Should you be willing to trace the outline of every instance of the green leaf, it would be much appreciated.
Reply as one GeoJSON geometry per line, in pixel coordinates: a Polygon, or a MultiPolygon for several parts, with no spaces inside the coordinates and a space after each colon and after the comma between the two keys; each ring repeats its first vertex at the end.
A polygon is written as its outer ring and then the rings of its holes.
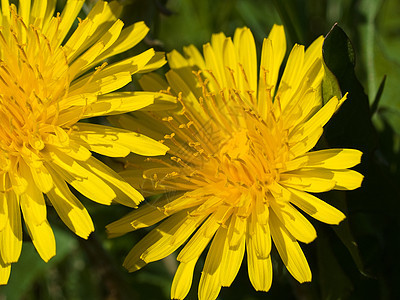
{"type": "Polygon", "coordinates": [[[299,8],[294,1],[286,1],[274,0],[273,3],[279,14],[285,26],[285,30],[286,30],[290,38],[292,38],[294,41],[304,43],[305,39],[304,28],[304,24],[302,24],[301,15],[299,12],[299,8]]]}
{"type": "Polygon", "coordinates": [[[40,258],[31,242],[24,242],[20,260],[16,263],[12,264],[11,276],[8,285],[0,287],[0,294],[5,294],[8,300],[19,300],[26,294],[36,280],[43,274],[47,272],[61,262],[72,250],[76,249],[77,245],[76,239],[71,233],[55,228],[53,228],[56,240],[57,252],[56,256],[51,259],[47,264],[40,258]]]}
{"type": "Polygon", "coordinates": [[[335,96],[340,99],[342,97],[342,93],[341,92],[340,87],[336,78],[331,71],[327,68],[325,64],[324,63],[325,75],[322,82],[322,92],[323,102],[324,104],[328,101],[333,97],[335,96]]]}
{"type": "MultiPolygon", "coordinates": [[[[336,23],[326,37],[323,46],[323,57],[326,65],[336,78],[341,90],[343,94],[348,93],[347,100],[329,122],[325,128],[325,137],[329,147],[336,147],[353,148],[361,150],[363,154],[362,164],[356,167],[363,174],[367,174],[373,163],[373,152],[376,147],[376,131],[372,124],[368,98],[356,76],[354,69],[356,60],[352,44],[343,30],[336,23]]],[[[354,238],[347,219],[338,226],[334,226],[334,230],[348,250],[362,275],[366,273],[360,257],[359,248],[354,238]]],[[[333,192],[329,193],[335,206],[347,214],[346,197],[349,199],[349,206],[354,207],[361,203],[365,206],[371,204],[365,199],[369,195],[362,194],[370,184],[370,181],[366,180],[363,184],[364,189],[354,192],[347,193],[333,192]],[[360,193],[365,196],[360,198],[360,193]]]]}
{"type": "MultiPolygon", "coordinates": [[[[337,226],[332,226],[333,230],[342,242],[349,252],[360,273],[366,276],[368,276],[365,270],[363,262],[360,256],[359,249],[357,242],[356,242],[350,227],[348,219],[346,218],[337,226]]],[[[329,199],[327,202],[331,204],[338,209],[348,216],[348,211],[346,201],[346,193],[339,191],[331,191],[323,198],[329,199]]]]}
{"type": "Polygon", "coordinates": [[[346,247],[350,253],[357,267],[361,274],[365,275],[363,276],[367,276],[369,275],[365,272],[363,263],[361,259],[359,251],[359,247],[357,243],[354,238],[350,228],[348,220],[343,220],[339,226],[337,226],[333,227],[333,228],[335,232],[342,242],[346,247]]]}
{"type": "Polygon", "coordinates": [[[379,87],[376,95],[371,107],[371,116],[373,116],[376,111],[377,111],[379,103],[381,99],[385,84],[386,80],[386,74],[383,78],[379,87]]]}
{"type": "Polygon", "coordinates": [[[325,38],[323,46],[323,57],[325,62],[327,66],[332,72],[336,77],[340,78],[344,77],[346,72],[354,69],[355,65],[355,56],[353,47],[350,40],[342,29],[336,24],[335,24],[325,38]]]}
{"type": "Polygon", "coordinates": [[[376,85],[375,62],[375,54],[374,47],[376,43],[375,39],[375,35],[376,29],[375,20],[377,16],[380,9],[382,0],[376,0],[372,1],[368,0],[360,0],[358,7],[359,12],[364,18],[365,22],[362,22],[359,27],[360,37],[361,38],[360,47],[361,47],[366,71],[368,86],[368,92],[371,97],[376,91],[376,85]]]}
{"type": "Polygon", "coordinates": [[[332,246],[326,234],[318,236],[317,243],[317,256],[319,276],[322,299],[336,299],[347,298],[347,297],[353,288],[351,281],[343,270],[335,255],[332,250],[332,246]]]}
{"type": "Polygon", "coordinates": [[[397,0],[385,0],[380,9],[380,14],[375,21],[376,25],[376,33],[374,46],[375,69],[377,78],[381,78],[386,75],[387,77],[385,87],[385,91],[382,97],[381,104],[382,107],[388,107],[394,110],[400,111],[400,99],[398,96],[400,93],[400,87],[399,83],[400,79],[400,58],[398,54],[400,53],[400,31],[397,29],[400,28],[400,20],[398,16],[400,9],[400,2],[397,0]]]}
{"type": "Polygon", "coordinates": [[[323,57],[326,65],[336,78],[341,90],[343,94],[348,93],[347,99],[325,128],[325,134],[328,142],[331,147],[347,147],[361,150],[364,154],[364,159],[368,159],[371,152],[375,147],[376,143],[376,134],[370,118],[369,100],[356,76],[354,71],[355,63],[355,56],[353,47],[349,39],[343,30],[337,24],[336,23],[326,37],[323,46],[323,57]]]}

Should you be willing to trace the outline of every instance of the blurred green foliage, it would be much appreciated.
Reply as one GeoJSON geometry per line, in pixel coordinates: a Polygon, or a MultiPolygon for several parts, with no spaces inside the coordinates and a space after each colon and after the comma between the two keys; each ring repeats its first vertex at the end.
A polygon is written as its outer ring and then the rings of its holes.
{"type": "MultiPolygon", "coordinates": [[[[231,288],[223,288],[218,299],[395,299],[399,297],[397,285],[400,280],[398,256],[400,249],[399,198],[400,166],[400,31],[400,2],[396,0],[206,0],[124,0],[125,9],[122,18],[127,25],[143,19],[152,30],[136,52],[151,47],[161,51],[181,50],[184,45],[193,44],[199,47],[209,41],[212,33],[219,32],[232,35],[237,27],[248,26],[254,34],[258,48],[274,23],[285,25],[289,48],[295,43],[308,45],[319,35],[328,35],[324,44],[324,58],[330,75],[324,82],[325,96],[337,94],[340,89],[349,93],[348,100],[327,126],[325,135],[317,147],[353,147],[364,151],[363,162],[357,169],[366,176],[362,189],[346,193],[337,191],[321,195],[323,199],[345,211],[348,218],[335,228],[312,220],[320,237],[309,245],[302,245],[313,272],[313,283],[299,284],[289,275],[277,256],[273,254],[274,278],[271,290],[267,293],[255,292],[248,279],[245,262],[231,288]],[[386,84],[380,85],[385,75],[386,84]],[[335,23],[339,25],[330,30],[335,23]]],[[[35,299],[168,299],[173,275],[177,266],[174,255],[146,267],[138,273],[128,274],[122,267],[122,261],[130,249],[147,231],[143,230],[112,240],[107,239],[104,230],[105,225],[127,213],[130,209],[119,206],[103,207],[82,199],[95,222],[96,232],[86,241],[76,237],[64,226],[50,208],[49,217],[57,239],[57,255],[47,264],[42,261],[29,240],[24,243],[20,261],[13,266],[9,285],[0,288],[0,300],[35,299]]],[[[196,299],[201,263],[199,263],[188,299],[196,299]]],[[[83,15],[88,11],[95,1],[87,1],[83,15]]],[[[57,6],[60,11],[66,1],[59,1],[57,6]]],[[[119,55],[124,58],[132,53],[119,55]]]]}

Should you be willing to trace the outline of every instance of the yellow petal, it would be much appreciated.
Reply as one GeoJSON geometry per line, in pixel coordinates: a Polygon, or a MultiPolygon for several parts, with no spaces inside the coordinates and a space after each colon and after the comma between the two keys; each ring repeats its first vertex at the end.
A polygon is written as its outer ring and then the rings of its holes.
{"type": "Polygon", "coordinates": [[[42,193],[46,193],[52,189],[53,185],[53,181],[51,176],[48,170],[42,165],[43,166],[37,167],[31,167],[31,173],[36,186],[42,193]]]}
{"type": "Polygon", "coordinates": [[[48,151],[52,152],[57,150],[64,153],[75,160],[84,161],[88,160],[91,156],[91,153],[87,148],[72,140],[71,139],[67,145],[63,145],[59,143],[53,139],[54,140],[48,140],[48,142],[46,146],[48,151]]]}
{"type": "MultiPolygon", "coordinates": [[[[221,62],[221,66],[220,67],[224,68],[224,64],[222,62],[224,61],[223,56],[223,48],[226,38],[225,34],[221,32],[222,33],[218,33],[212,34],[211,39],[211,43],[212,49],[213,49],[216,56],[217,61],[221,62]]],[[[220,68],[221,73],[223,72],[222,68],[221,70],[220,68]]]]}
{"type": "Polygon", "coordinates": [[[3,22],[7,24],[11,23],[10,22],[10,9],[9,11],[10,5],[9,0],[1,0],[1,9],[3,13],[3,22]]]}
{"type": "Polygon", "coordinates": [[[246,219],[241,217],[237,216],[237,214],[233,214],[228,228],[228,233],[229,247],[232,248],[236,248],[239,246],[246,231],[247,224],[246,219]]]}
{"type": "Polygon", "coordinates": [[[308,214],[314,218],[320,221],[328,224],[337,225],[343,220],[345,219],[345,215],[340,211],[334,207],[330,205],[316,197],[308,193],[290,188],[286,188],[290,193],[286,197],[294,204],[308,214]]]}
{"type": "Polygon", "coordinates": [[[143,196],[135,189],[123,179],[123,178],[110,168],[95,158],[92,157],[82,165],[87,170],[98,175],[114,192],[116,195],[114,201],[126,206],[135,207],[143,200],[143,196]]]}
{"type": "Polygon", "coordinates": [[[275,85],[276,87],[277,75],[274,74],[280,71],[274,70],[275,66],[279,68],[280,65],[275,65],[274,57],[274,53],[271,39],[264,39],[262,49],[259,79],[258,93],[257,100],[258,110],[260,114],[265,121],[272,107],[272,99],[274,95],[275,85]]]}
{"type": "MultiPolygon", "coordinates": [[[[39,225],[36,225],[29,222],[26,222],[27,229],[30,236],[34,245],[42,259],[47,263],[56,253],[56,244],[53,232],[47,220],[46,220],[39,225]]],[[[25,218],[25,212],[24,215],[25,218]]]]}
{"type": "MultiPolygon", "coordinates": [[[[289,104],[292,97],[297,90],[303,80],[304,72],[303,66],[304,60],[304,46],[296,44],[292,49],[290,54],[283,74],[280,82],[276,97],[278,97],[280,102],[279,104],[284,111],[286,107],[289,104]]],[[[276,102],[278,106],[278,102],[276,102]]]]}
{"type": "Polygon", "coordinates": [[[169,85],[159,74],[155,73],[149,73],[151,74],[146,74],[142,76],[139,80],[140,86],[141,86],[143,90],[153,92],[158,92],[162,90],[166,91],[168,89],[169,85]]]}
{"type": "Polygon", "coordinates": [[[137,154],[149,156],[164,155],[168,149],[166,146],[146,136],[133,132],[127,130],[94,124],[84,123],[76,124],[77,130],[72,133],[72,136],[78,137],[86,143],[88,144],[89,149],[104,155],[116,157],[121,157],[126,156],[129,152],[133,152],[137,154]],[[129,149],[128,153],[123,149],[129,149]]]}
{"type": "Polygon", "coordinates": [[[74,58],[82,54],[82,53],[96,42],[102,38],[112,26],[122,11],[122,5],[115,2],[97,1],[83,22],[89,21],[91,25],[88,34],[88,36],[85,41],[81,46],[75,53],[74,58]]]}
{"type": "Polygon", "coordinates": [[[362,152],[358,150],[352,149],[325,149],[327,150],[322,150],[310,152],[303,156],[307,159],[307,163],[303,167],[323,168],[330,169],[336,169],[336,170],[354,167],[356,165],[360,163],[361,161],[362,152]]]}
{"type": "MultiPolygon", "coordinates": [[[[69,0],[71,1],[67,1],[62,12],[61,17],[61,21],[58,27],[58,31],[57,35],[59,39],[59,43],[61,43],[67,34],[81,9],[83,4],[84,4],[84,0],[69,0]]],[[[41,13],[46,13],[42,9],[41,13]]]]}
{"type": "Polygon", "coordinates": [[[245,239],[243,234],[238,243],[238,244],[233,247],[229,245],[233,243],[229,239],[229,230],[227,236],[221,260],[221,265],[220,267],[222,271],[220,274],[220,278],[221,286],[227,287],[231,285],[235,278],[239,270],[243,260],[245,249],[245,239]]]}
{"type": "MultiPolygon", "coordinates": [[[[97,95],[107,94],[116,90],[123,87],[132,81],[131,74],[129,71],[123,71],[111,75],[99,78],[89,81],[88,78],[83,79],[79,79],[75,84],[75,82],[71,85],[70,92],[70,96],[74,96],[80,94],[84,92],[89,93],[93,93],[97,95]]],[[[100,74],[103,72],[99,72],[100,74]]]]}
{"type": "MultiPolygon", "coordinates": [[[[109,48],[113,45],[120,35],[121,32],[124,25],[124,23],[119,19],[118,19],[113,22],[111,27],[105,32],[103,32],[101,36],[97,39],[96,38],[96,43],[100,43],[104,44],[104,47],[100,55],[109,48]]],[[[111,22],[110,18],[107,22],[111,23],[111,22]]],[[[102,15],[104,17],[105,17],[103,13],[102,15]]],[[[116,4],[119,6],[121,5],[116,4]]],[[[111,13],[114,14],[114,12],[111,13]]]]}
{"type": "Polygon", "coordinates": [[[290,147],[290,151],[293,157],[296,157],[305,154],[315,146],[323,133],[323,128],[321,127],[316,127],[313,132],[309,133],[309,135],[303,135],[301,136],[302,140],[298,141],[297,141],[292,145],[290,147]]]}
{"type": "Polygon", "coordinates": [[[78,23],[78,25],[77,29],[76,29],[68,40],[63,47],[64,50],[67,57],[68,61],[72,61],[81,53],[77,51],[83,45],[85,41],[87,41],[89,35],[91,31],[91,27],[93,26],[93,22],[89,19],[86,19],[81,22],[78,23]]]}
{"type": "MultiPolygon", "coordinates": [[[[168,232],[164,236],[151,246],[141,255],[141,259],[147,263],[161,259],[167,256],[173,252],[181,246],[192,234],[196,230],[203,220],[204,220],[205,216],[198,216],[194,217],[188,216],[186,217],[182,217],[182,220],[178,221],[173,228],[170,228],[168,232]]],[[[183,212],[182,211],[183,215],[187,214],[187,212],[183,212]]]]}
{"type": "Polygon", "coordinates": [[[237,80],[239,79],[238,68],[239,67],[238,63],[236,50],[231,38],[225,38],[222,49],[221,50],[225,68],[224,67],[225,76],[227,80],[227,85],[230,87],[234,88],[238,88],[238,84],[237,80]]]}
{"type": "Polygon", "coordinates": [[[319,172],[314,172],[308,168],[308,171],[304,171],[302,172],[298,170],[293,171],[281,174],[281,177],[279,183],[284,186],[296,188],[297,189],[315,193],[324,192],[331,190],[335,187],[336,183],[333,178],[333,176],[330,178],[323,178],[319,172]]]}
{"type": "Polygon", "coordinates": [[[92,200],[105,205],[109,205],[116,196],[115,192],[99,177],[91,171],[86,169],[84,165],[59,151],[53,151],[48,155],[52,160],[52,167],[57,173],[57,175],[65,180],[82,194],[92,200]]]}
{"type": "Polygon", "coordinates": [[[147,227],[151,226],[159,222],[169,216],[165,214],[158,208],[169,202],[168,198],[165,199],[154,203],[143,203],[140,208],[131,212],[125,216],[118,220],[106,226],[106,230],[109,238],[117,237],[129,232],[136,230],[140,228],[147,227]]]}
{"type": "Polygon", "coordinates": [[[27,223],[31,223],[35,225],[39,225],[45,221],[47,217],[47,211],[45,202],[42,191],[39,190],[34,183],[29,167],[25,166],[26,167],[21,168],[21,172],[24,177],[29,183],[26,191],[20,197],[20,205],[22,210],[24,214],[24,218],[27,223]]]}
{"type": "MultiPolygon", "coordinates": [[[[261,59],[261,68],[265,66],[265,69],[269,71],[268,76],[269,80],[266,82],[272,86],[271,94],[274,95],[277,83],[279,72],[280,67],[285,56],[286,50],[286,39],[283,25],[274,25],[269,34],[267,39],[271,41],[272,53],[271,52],[272,59],[272,63],[269,68],[267,62],[264,66],[261,59]]],[[[262,53],[262,55],[267,59],[268,51],[266,54],[262,53]]]]}
{"type": "Polygon", "coordinates": [[[187,192],[185,195],[176,199],[171,199],[169,202],[162,206],[161,210],[167,215],[171,215],[179,211],[183,210],[187,210],[193,207],[198,206],[204,203],[204,199],[194,197],[190,197],[187,192]]]}
{"type": "Polygon", "coordinates": [[[249,90],[255,92],[257,91],[257,56],[254,38],[250,30],[246,27],[241,30],[236,30],[234,38],[234,43],[238,53],[238,58],[239,62],[242,66],[246,77],[243,82],[243,86],[245,90],[249,90]]]}
{"type": "MultiPolygon", "coordinates": [[[[71,84],[69,91],[69,96],[74,96],[83,93],[93,93],[99,95],[112,92],[124,86],[132,80],[131,75],[142,69],[150,60],[155,54],[154,49],[150,49],[140,54],[132,57],[131,57],[108,66],[104,65],[99,69],[93,72],[88,73],[87,75],[81,76],[71,84]]],[[[95,56],[102,51],[104,47],[103,44],[97,44],[84,54],[91,57],[95,56]]],[[[79,69],[79,65],[77,65],[77,70],[82,73],[84,69],[79,69]]],[[[81,56],[82,63],[86,62],[81,56]]],[[[81,75],[78,72],[76,76],[81,75]]]]}
{"type": "Polygon", "coordinates": [[[180,263],[175,273],[172,284],[171,289],[171,299],[184,299],[187,295],[190,289],[192,282],[194,270],[195,266],[197,262],[197,258],[193,260],[186,263],[180,263]]]}
{"type": "Polygon", "coordinates": [[[364,176],[355,171],[346,169],[344,170],[334,170],[322,168],[303,168],[297,170],[281,174],[281,184],[296,188],[301,190],[313,192],[323,192],[331,189],[348,190],[352,190],[360,187],[364,176]]]}
{"type": "Polygon", "coordinates": [[[89,105],[92,103],[96,102],[98,97],[95,95],[91,93],[83,93],[78,95],[70,96],[68,95],[67,97],[59,101],[58,104],[60,106],[52,106],[48,107],[46,113],[47,111],[48,116],[52,116],[58,114],[62,111],[66,110],[71,107],[81,107],[89,105]]]}
{"type": "Polygon", "coordinates": [[[166,61],[164,52],[155,52],[154,56],[148,61],[146,65],[139,70],[138,71],[139,75],[141,73],[151,72],[160,68],[164,65],[165,65],[167,61],[166,61]]]}
{"type": "MultiPolygon", "coordinates": [[[[312,44],[308,47],[305,53],[304,63],[304,67],[306,70],[310,68],[314,63],[317,59],[322,59],[322,48],[324,40],[324,36],[319,36],[318,38],[314,40],[312,44]]],[[[324,71],[322,67],[320,72],[324,73],[324,71]]]]}
{"type": "Polygon", "coordinates": [[[269,205],[265,201],[265,193],[263,188],[262,193],[257,196],[255,203],[255,208],[251,216],[247,219],[249,228],[248,232],[252,237],[255,241],[255,245],[258,257],[262,258],[266,258],[270,255],[271,247],[271,242],[269,224],[269,205]]]}
{"type": "Polygon", "coordinates": [[[71,139],[85,147],[91,151],[98,153],[105,156],[112,157],[125,157],[131,152],[129,148],[123,144],[117,143],[118,137],[116,134],[111,134],[105,135],[93,130],[91,131],[78,130],[80,131],[74,131],[71,135],[71,139]]]}
{"type": "MultiPolygon", "coordinates": [[[[43,2],[47,4],[46,12],[44,18],[44,28],[50,21],[50,19],[54,16],[55,8],[56,8],[57,0],[39,0],[34,2],[38,2],[43,2]]],[[[35,6],[36,3],[34,3],[35,6]]],[[[31,17],[32,19],[32,16],[31,17]]]]}
{"type": "Polygon", "coordinates": [[[188,61],[191,65],[196,66],[200,69],[205,69],[205,63],[203,57],[198,49],[193,45],[190,45],[182,48],[186,56],[188,61]]]}
{"type": "Polygon", "coordinates": [[[351,170],[332,170],[330,173],[328,170],[324,173],[328,174],[325,176],[331,176],[331,173],[333,173],[333,178],[336,182],[335,189],[342,190],[353,190],[360,187],[362,183],[364,176],[361,174],[355,171],[351,170]]]}
{"type": "MultiPolygon", "coordinates": [[[[181,78],[174,70],[170,70],[166,75],[166,77],[171,87],[177,93],[175,94],[181,93],[185,101],[185,105],[189,106],[191,107],[190,112],[195,113],[201,117],[205,119],[208,117],[205,113],[198,100],[195,95],[196,93],[196,86],[190,86],[190,81],[186,83],[186,78],[181,78]]],[[[198,118],[194,117],[197,124],[199,124],[198,118]]]]}
{"type": "MultiPolygon", "coordinates": [[[[112,25],[114,21],[116,21],[122,10],[122,6],[116,2],[117,1],[109,3],[105,1],[97,1],[93,8],[90,11],[86,18],[83,22],[89,21],[91,25],[88,33],[88,37],[81,46],[77,52],[76,50],[74,57],[79,55],[91,46],[96,42],[101,39],[103,35],[105,35],[107,31],[112,25]]],[[[96,58],[97,57],[93,57],[92,60],[96,58]]]]}
{"type": "Polygon", "coordinates": [[[19,202],[18,196],[12,191],[6,193],[6,198],[5,205],[7,212],[8,219],[4,228],[0,233],[0,238],[1,244],[0,250],[1,256],[5,264],[9,264],[18,261],[21,252],[22,246],[22,228],[20,211],[19,202]]]}
{"type": "Polygon", "coordinates": [[[285,106],[282,112],[281,118],[285,120],[286,126],[289,130],[306,122],[322,105],[322,101],[320,87],[322,79],[322,74],[317,74],[322,68],[322,64],[321,60],[317,60],[304,75],[305,78],[291,99],[285,106]]]}
{"type": "Polygon", "coordinates": [[[105,95],[99,96],[97,101],[88,106],[85,110],[83,117],[86,118],[98,116],[102,116],[115,114],[119,114],[134,111],[148,106],[149,105],[154,103],[154,99],[155,95],[148,93],[119,92],[111,93],[105,95]]]}
{"type": "Polygon", "coordinates": [[[6,285],[8,282],[10,276],[11,268],[11,264],[5,264],[2,260],[0,256],[0,285],[6,285]]]}
{"type": "Polygon", "coordinates": [[[95,79],[115,74],[121,72],[129,71],[131,75],[138,72],[144,69],[147,64],[158,64],[160,60],[163,61],[163,57],[159,52],[156,57],[154,49],[149,49],[137,55],[115,63],[108,66],[104,68],[104,69],[94,76],[95,79]]]}
{"type": "Polygon", "coordinates": [[[271,198],[270,204],[275,214],[278,218],[282,224],[293,237],[300,241],[305,243],[309,243],[313,241],[317,236],[316,232],[314,228],[310,222],[296,209],[289,203],[282,201],[272,200],[271,198]]]}
{"type": "Polygon", "coordinates": [[[329,100],[316,114],[311,117],[312,118],[300,126],[294,131],[290,135],[290,142],[299,141],[305,137],[309,136],[312,133],[318,128],[323,127],[330,119],[337,109],[341,102],[345,100],[346,96],[339,101],[335,96],[329,100]]]}
{"type": "Polygon", "coordinates": [[[249,278],[254,288],[258,291],[267,291],[270,289],[272,282],[272,268],[271,259],[270,255],[264,258],[257,256],[257,251],[255,245],[255,241],[250,234],[246,234],[247,263],[249,278]]]}
{"type": "MultiPolygon", "coordinates": [[[[93,61],[113,44],[117,39],[121,31],[124,24],[121,20],[116,20],[112,26],[98,38],[95,44],[88,49],[74,61],[70,64],[69,71],[71,78],[75,78],[86,71],[91,68],[93,61]]],[[[85,39],[86,42],[89,39],[85,39]]]]}
{"type": "Polygon", "coordinates": [[[213,300],[217,298],[221,288],[220,276],[221,272],[224,272],[221,267],[221,260],[223,252],[225,242],[227,234],[227,229],[220,227],[212,241],[210,248],[208,252],[200,279],[198,293],[199,300],[213,300]]]}
{"type": "Polygon", "coordinates": [[[112,46],[101,54],[93,63],[95,65],[109,57],[110,57],[123,52],[133,47],[141,41],[145,37],[149,30],[149,29],[142,20],[141,22],[137,22],[123,29],[121,33],[118,38],[112,46]]]}
{"type": "Polygon", "coordinates": [[[168,63],[170,67],[177,75],[184,80],[187,85],[191,88],[192,94],[193,92],[196,98],[197,98],[201,95],[197,89],[196,90],[197,81],[195,77],[192,72],[193,72],[192,68],[189,63],[178,51],[174,50],[173,51],[167,54],[168,63]]]}
{"type": "MultiPolygon", "coordinates": [[[[28,182],[20,173],[19,166],[17,166],[14,170],[8,173],[12,187],[13,191],[17,194],[19,195],[25,192],[28,186],[28,182]]],[[[19,165],[25,165],[25,162],[20,162],[19,165]]]]}
{"type": "Polygon", "coordinates": [[[60,179],[59,176],[52,171],[51,173],[54,181],[54,186],[52,190],[47,193],[49,199],[51,203],[62,220],[74,233],[83,238],[87,239],[90,233],[94,231],[94,227],[91,219],[86,209],[81,203],[72,193],[69,189],[65,182],[60,179]]]}
{"type": "MultiPolygon", "coordinates": [[[[170,132],[167,128],[163,128],[160,126],[160,122],[152,118],[149,118],[147,114],[143,112],[135,112],[135,117],[131,115],[127,114],[118,115],[114,116],[111,116],[107,118],[113,126],[124,128],[128,129],[130,131],[143,133],[146,136],[151,137],[156,140],[163,140],[165,135],[170,132]]],[[[141,162],[143,160],[140,158],[141,162]]]]}
{"type": "MultiPolygon", "coordinates": [[[[221,60],[220,62],[217,57],[219,53],[216,53],[210,43],[206,43],[208,44],[203,45],[203,50],[206,66],[206,70],[208,70],[213,73],[212,74],[215,79],[211,79],[211,83],[213,88],[209,88],[212,89],[210,90],[216,92],[223,88],[227,86],[224,67],[221,60]]],[[[178,92],[180,90],[174,89],[178,92]]]]}
{"type": "Polygon", "coordinates": [[[295,170],[303,167],[310,168],[314,168],[341,169],[350,168],[360,163],[362,154],[362,152],[358,150],[352,149],[327,149],[317,151],[309,152],[291,161],[285,163],[282,167],[287,171],[295,170]]]}
{"type": "Polygon", "coordinates": [[[178,261],[183,262],[188,262],[194,259],[198,259],[198,258],[204,250],[217,230],[221,225],[217,222],[215,214],[207,219],[197,231],[189,241],[180,252],[177,258],[178,261]]]}
{"type": "Polygon", "coordinates": [[[301,283],[306,282],[310,282],[312,275],[307,261],[298,243],[294,237],[288,232],[275,215],[271,210],[270,217],[270,225],[271,233],[274,243],[283,262],[287,269],[292,275],[295,279],[301,283]]]}
{"type": "MultiPolygon", "coordinates": [[[[25,24],[29,24],[31,12],[31,2],[30,0],[26,1],[22,0],[23,1],[19,1],[18,10],[18,14],[23,20],[25,24]]],[[[24,42],[27,40],[23,39],[23,43],[24,42]]],[[[37,1],[40,2],[45,2],[43,1],[37,1]]],[[[46,9],[43,10],[46,11],[46,9]]],[[[36,4],[35,2],[34,4],[36,4]]],[[[21,32],[22,34],[22,31],[21,32]]]]}
{"type": "Polygon", "coordinates": [[[123,265],[129,272],[133,272],[138,270],[147,264],[141,257],[144,252],[153,245],[162,239],[171,236],[170,231],[173,230],[177,230],[179,226],[184,220],[188,213],[182,212],[170,217],[164,221],[154,229],[151,231],[132,248],[125,259],[123,265]]]}
{"type": "Polygon", "coordinates": [[[141,92],[140,92],[136,92],[137,95],[141,95],[145,96],[151,94],[154,98],[154,103],[140,109],[140,110],[145,111],[167,111],[165,110],[171,111],[178,108],[177,102],[177,98],[171,95],[164,93],[141,92]]]}
{"type": "Polygon", "coordinates": [[[0,192],[0,231],[2,231],[6,225],[8,221],[8,213],[6,203],[7,200],[5,192],[0,192]]]}

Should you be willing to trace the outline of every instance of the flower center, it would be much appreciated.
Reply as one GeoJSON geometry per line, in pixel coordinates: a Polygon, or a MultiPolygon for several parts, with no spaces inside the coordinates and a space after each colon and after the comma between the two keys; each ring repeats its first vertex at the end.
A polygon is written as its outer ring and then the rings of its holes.
{"type": "MultiPolygon", "coordinates": [[[[167,168],[154,169],[144,173],[144,178],[151,180],[153,185],[159,190],[175,190],[188,191],[187,198],[195,197],[204,201],[212,201],[206,205],[207,209],[213,209],[221,205],[226,205],[231,208],[242,208],[241,215],[248,216],[255,195],[264,202],[274,183],[280,181],[280,170],[290,158],[290,149],[288,143],[288,135],[284,122],[280,117],[280,112],[272,109],[264,116],[260,116],[253,91],[242,91],[235,88],[211,89],[198,71],[195,75],[202,92],[194,109],[185,106],[179,94],[178,98],[183,108],[179,115],[175,117],[163,118],[173,132],[164,136],[169,143],[172,162],[164,161],[160,162],[167,168]]],[[[272,99],[269,93],[269,98],[262,99],[272,105],[272,99]]],[[[215,86],[221,86],[216,81],[215,86]]]]}
{"type": "Polygon", "coordinates": [[[269,126],[258,116],[250,110],[243,111],[242,116],[247,126],[233,133],[231,137],[225,142],[221,144],[219,152],[215,155],[218,162],[218,171],[219,177],[225,177],[231,186],[242,186],[248,188],[261,185],[266,187],[275,181],[279,181],[279,168],[275,165],[283,163],[288,159],[288,150],[285,146],[286,136],[279,130],[277,122],[269,126]]]}
{"type": "MultiPolygon", "coordinates": [[[[65,96],[69,85],[68,66],[62,47],[56,45],[56,39],[46,37],[41,31],[33,25],[27,26],[21,18],[15,13],[15,7],[10,7],[11,14],[9,23],[5,23],[0,29],[0,121],[2,125],[0,129],[0,150],[8,157],[14,156],[19,157],[25,150],[40,150],[44,148],[44,138],[52,131],[58,116],[59,110],[58,102],[65,96]]],[[[55,27],[53,37],[57,31],[55,27]]]]}
{"type": "Polygon", "coordinates": [[[258,152],[260,147],[256,144],[259,142],[251,138],[247,130],[241,130],[234,134],[232,138],[221,148],[219,155],[221,162],[219,168],[221,173],[225,174],[226,178],[231,184],[249,187],[257,183],[270,184],[278,175],[272,163],[271,163],[263,152],[258,152]]]}

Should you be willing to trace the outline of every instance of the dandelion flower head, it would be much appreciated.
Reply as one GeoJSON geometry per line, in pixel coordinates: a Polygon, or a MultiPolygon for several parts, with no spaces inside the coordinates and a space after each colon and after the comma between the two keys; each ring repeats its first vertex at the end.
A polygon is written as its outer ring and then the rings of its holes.
{"type": "MultiPolygon", "coordinates": [[[[136,170],[122,171],[128,181],[153,194],[165,192],[161,199],[152,204],[146,204],[107,227],[110,236],[116,236],[144,227],[160,223],[136,244],[125,259],[124,266],[130,271],[136,271],[148,263],[164,258],[182,246],[177,258],[179,264],[172,284],[171,299],[184,299],[191,287],[194,268],[202,252],[209,246],[200,280],[198,292],[199,299],[216,299],[222,287],[230,286],[237,274],[246,253],[249,279],[256,290],[269,291],[272,279],[271,247],[274,245],[289,273],[299,282],[311,281],[311,270],[298,242],[311,243],[317,236],[314,227],[299,210],[324,223],[337,224],[345,218],[342,212],[311,194],[333,190],[351,190],[360,187],[363,175],[349,169],[360,162],[361,151],[349,149],[332,149],[312,151],[323,132],[323,127],[346,99],[333,97],[323,106],[320,86],[324,75],[322,59],[322,37],[316,39],[306,51],[303,45],[295,45],[289,55],[287,63],[278,86],[278,75],[286,50],[286,41],[283,26],[275,26],[263,43],[259,72],[254,38],[248,28],[237,29],[233,40],[221,33],[213,35],[211,42],[203,46],[203,56],[194,46],[184,47],[185,57],[173,50],[167,57],[171,70],[166,74],[167,82],[155,74],[144,75],[141,81],[143,89],[163,90],[176,96],[181,106],[175,114],[160,113],[141,115],[135,118],[127,116],[113,117],[112,121],[128,128],[142,127],[150,123],[149,135],[157,139],[163,139],[170,148],[169,154],[161,159],[148,158],[143,175],[136,170]]],[[[131,160],[127,166],[137,163],[131,160]]]]}
{"type": "Polygon", "coordinates": [[[104,60],[131,48],[144,38],[149,29],[141,21],[123,29],[123,22],[117,18],[123,8],[116,2],[98,1],[84,20],[76,19],[85,1],[68,0],[61,14],[54,15],[56,1],[37,0],[32,3],[28,0],[19,1],[18,7],[5,0],[1,2],[0,35],[0,211],[0,284],[6,284],[10,274],[11,264],[19,260],[23,240],[22,219],[37,250],[44,261],[48,261],[56,252],[54,234],[47,220],[46,202],[52,205],[63,222],[78,236],[85,238],[95,229],[86,209],[70,190],[68,184],[90,200],[109,205],[113,201],[135,208],[143,197],[116,173],[92,156],[92,151],[110,157],[123,157],[132,152],[148,156],[165,154],[167,147],[151,139],[136,133],[112,127],[78,122],[82,119],[105,115],[118,114],[139,109],[153,103],[155,98],[153,93],[114,92],[129,83],[133,73],[153,70],[164,63],[162,56],[151,49],[133,57],[108,65],[104,60]],[[70,30],[76,20],[80,21],[75,31],[70,30]],[[133,146],[127,139],[136,141],[133,146]]]}

